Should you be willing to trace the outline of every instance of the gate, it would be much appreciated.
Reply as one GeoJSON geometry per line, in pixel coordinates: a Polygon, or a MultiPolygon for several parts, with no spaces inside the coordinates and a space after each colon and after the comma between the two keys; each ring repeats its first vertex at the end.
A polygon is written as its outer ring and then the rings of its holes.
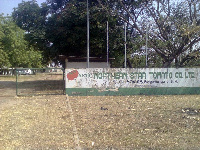
{"type": "Polygon", "coordinates": [[[16,95],[18,96],[22,96],[41,95],[57,95],[64,94],[64,69],[62,68],[17,68],[16,71],[16,95]]]}

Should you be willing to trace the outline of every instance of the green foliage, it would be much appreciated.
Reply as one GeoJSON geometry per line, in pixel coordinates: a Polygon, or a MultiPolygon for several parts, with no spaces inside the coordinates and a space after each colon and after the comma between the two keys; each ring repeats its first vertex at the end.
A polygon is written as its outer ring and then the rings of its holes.
{"type": "Polygon", "coordinates": [[[4,52],[1,48],[0,51],[0,68],[9,67],[10,67],[9,57],[8,56],[6,52],[4,52]]]}
{"type": "Polygon", "coordinates": [[[44,57],[43,61],[46,63],[48,60],[49,55],[48,54],[48,50],[47,45],[49,42],[46,38],[46,18],[48,14],[49,9],[46,3],[42,3],[42,5],[40,8],[39,6],[36,1],[37,0],[32,0],[27,2],[23,1],[19,4],[17,8],[15,8],[12,14],[14,21],[20,28],[26,31],[25,38],[26,41],[28,41],[28,45],[31,47],[33,47],[38,50],[43,51],[44,57]]]}
{"type": "Polygon", "coordinates": [[[13,19],[9,17],[9,18],[1,16],[0,17],[0,30],[1,28],[0,35],[0,61],[0,67],[41,67],[42,63],[42,57],[41,52],[38,51],[33,48],[34,47],[29,46],[28,42],[24,39],[25,32],[16,25],[12,20],[13,19]]]}
{"type": "MultiPolygon", "coordinates": [[[[66,2],[63,7],[59,12],[57,6],[60,6],[60,2],[55,0],[52,7],[54,13],[49,18],[47,24],[47,38],[54,44],[51,48],[54,53],[53,55],[63,54],[67,56],[86,56],[87,50],[87,26],[86,17],[87,19],[86,12],[86,1],[80,1],[75,0],[66,2]],[[57,1],[57,5],[56,4],[57,1]]],[[[116,30],[115,27],[119,25],[118,21],[115,16],[111,16],[104,10],[98,5],[97,1],[92,1],[89,6],[90,12],[90,56],[97,57],[106,57],[106,22],[109,21],[109,35],[110,57],[114,57],[121,49],[121,45],[118,44],[120,40],[122,44],[122,30],[116,30]]]]}
{"type": "MultiPolygon", "coordinates": [[[[111,1],[99,0],[89,0],[90,20],[90,56],[106,58],[106,22],[109,21],[109,57],[114,57],[115,61],[113,62],[112,67],[123,67],[124,59],[124,33],[122,25],[126,22],[127,24],[127,55],[140,51],[145,46],[146,34],[148,31],[148,48],[154,51],[148,54],[148,67],[169,67],[174,66],[178,67],[191,66],[199,61],[200,55],[200,37],[200,19],[199,15],[200,9],[200,3],[189,1],[187,3],[180,1],[176,3],[171,0],[160,1],[154,0],[150,1],[144,0],[131,1],[123,0],[115,0],[111,1]]],[[[18,26],[26,31],[25,38],[28,43],[14,42],[12,38],[17,37],[1,36],[5,34],[0,30],[1,42],[4,42],[3,51],[13,49],[12,53],[6,53],[8,56],[12,54],[18,53],[19,45],[27,45],[21,49],[26,49],[26,51],[35,52],[31,50],[27,50],[27,48],[41,50],[44,57],[43,61],[46,62],[51,59],[55,59],[58,55],[75,56],[82,56],[86,57],[87,49],[87,24],[86,20],[87,16],[86,9],[86,0],[48,0],[39,7],[35,0],[33,0],[28,2],[22,1],[12,14],[14,20],[18,26]]],[[[133,67],[144,67],[144,49],[143,54],[133,58],[128,57],[133,67]]],[[[12,60],[12,64],[15,63],[19,64],[20,61],[12,60]]],[[[25,60],[21,65],[30,65],[25,60]]],[[[12,31],[6,30],[6,32],[10,32],[12,31]]],[[[12,33],[5,33],[9,35],[12,33]]]]}
{"type": "Polygon", "coordinates": [[[14,50],[10,52],[10,61],[13,67],[25,67],[32,68],[30,67],[36,68],[34,67],[38,68],[41,68],[42,66],[41,62],[42,58],[42,56],[40,52],[36,51],[35,51],[31,48],[23,50],[15,49],[14,50]]]}
{"type": "Polygon", "coordinates": [[[82,4],[79,5],[79,8],[75,7],[73,3],[72,4],[68,4],[61,12],[53,14],[49,18],[47,24],[47,34],[46,36],[53,44],[51,48],[52,55],[55,57],[55,56],[61,54],[68,55],[76,55],[74,56],[82,55],[86,49],[86,19],[81,16],[78,14],[83,14],[85,17],[85,9],[83,9],[84,5],[82,4]]]}
{"type": "MultiPolygon", "coordinates": [[[[86,0],[49,0],[45,3],[42,4],[42,7],[39,7],[35,0],[33,0],[28,2],[22,1],[14,11],[12,14],[14,20],[18,26],[26,31],[25,38],[28,42],[30,46],[43,51],[44,59],[45,62],[52,59],[58,58],[59,55],[74,56],[79,56],[86,57],[87,49],[87,24],[86,20],[87,16],[86,7],[86,0]]],[[[90,20],[90,57],[100,57],[105,58],[107,54],[106,53],[106,22],[109,21],[109,57],[115,57],[116,64],[115,67],[123,66],[119,63],[124,54],[124,34],[122,26],[121,28],[122,23],[116,15],[110,14],[108,10],[101,6],[97,0],[91,1],[89,0],[90,20]]]]}
{"type": "Polygon", "coordinates": [[[134,68],[145,68],[146,66],[146,57],[144,56],[140,56],[136,55],[136,57],[135,55],[133,59],[131,59],[131,62],[134,68]]]}
{"type": "Polygon", "coordinates": [[[37,22],[41,20],[37,19],[40,18],[40,8],[36,2],[37,1],[33,0],[31,1],[27,1],[29,2],[21,1],[23,2],[19,4],[17,8],[15,8],[13,13],[12,14],[12,15],[16,22],[16,24],[24,30],[28,32],[30,32],[30,30],[36,26],[34,25],[39,23],[37,22]]]}

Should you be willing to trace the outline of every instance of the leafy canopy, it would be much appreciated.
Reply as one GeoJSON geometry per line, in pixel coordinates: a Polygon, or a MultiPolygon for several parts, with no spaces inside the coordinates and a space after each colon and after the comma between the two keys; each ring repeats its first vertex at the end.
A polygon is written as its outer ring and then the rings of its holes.
{"type": "Polygon", "coordinates": [[[24,39],[25,33],[22,29],[21,29],[13,22],[11,17],[6,17],[0,16],[0,59],[0,68],[7,67],[41,67],[42,63],[42,57],[41,52],[38,51],[33,48],[34,47],[29,46],[28,42],[24,39]]]}

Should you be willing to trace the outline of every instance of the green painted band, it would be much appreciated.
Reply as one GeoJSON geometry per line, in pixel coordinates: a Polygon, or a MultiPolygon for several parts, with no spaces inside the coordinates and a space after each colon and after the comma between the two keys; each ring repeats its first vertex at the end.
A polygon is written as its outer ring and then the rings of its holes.
{"type": "Polygon", "coordinates": [[[119,88],[118,90],[114,89],[108,89],[100,91],[98,89],[92,88],[66,88],[65,90],[67,95],[68,94],[70,96],[117,96],[136,95],[185,95],[200,94],[200,87],[164,87],[160,88],[161,87],[157,88],[119,88]]]}

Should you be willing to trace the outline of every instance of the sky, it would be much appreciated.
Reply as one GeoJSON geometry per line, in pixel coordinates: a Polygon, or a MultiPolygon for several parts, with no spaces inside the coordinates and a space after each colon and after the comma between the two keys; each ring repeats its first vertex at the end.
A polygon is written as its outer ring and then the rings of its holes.
{"type": "MultiPolygon", "coordinates": [[[[11,15],[12,11],[13,13],[13,8],[16,7],[18,7],[18,4],[22,2],[22,0],[0,0],[0,14],[4,13],[4,15],[11,15]]],[[[40,7],[40,4],[46,1],[47,0],[37,0],[37,1],[40,7]]],[[[31,1],[29,0],[23,0],[26,1],[31,1]]]]}

